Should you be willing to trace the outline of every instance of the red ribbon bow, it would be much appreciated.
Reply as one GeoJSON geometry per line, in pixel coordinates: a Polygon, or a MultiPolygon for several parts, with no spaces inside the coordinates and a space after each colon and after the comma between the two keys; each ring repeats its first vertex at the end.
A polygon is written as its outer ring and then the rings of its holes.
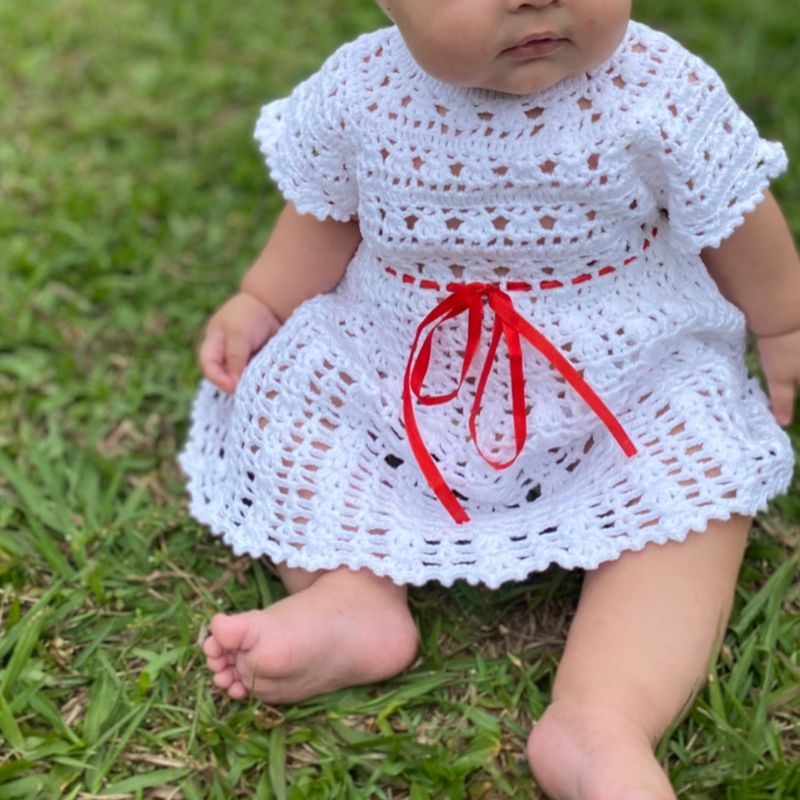
{"type": "Polygon", "coordinates": [[[447,484],[424,443],[415,419],[412,394],[424,405],[436,405],[448,402],[458,395],[469,371],[480,341],[482,329],[484,297],[495,314],[491,340],[478,384],[469,420],[470,434],[481,457],[496,470],[509,468],[520,455],[526,440],[525,383],[520,336],[530,342],[560,373],[604,423],[629,458],[638,452],[616,417],[552,342],[543,335],[516,311],[510,296],[495,285],[482,283],[452,284],[446,287],[451,293],[429,313],[418,327],[405,371],[403,397],[403,417],[410,445],[430,487],[457,523],[462,524],[471,520],[447,484]],[[508,462],[494,462],[482,452],[477,439],[477,420],[484,392],[501,336],[505,338],[508,352],[515,437],[515,454],[508,462]],[[427,395],[421,392],[430,362],[433,337],[439,325],[461,314],[468,311],[468,334],[459,384],[453,391],[443,395],[427,395]],[[417,355],[418,343],[428,325],[433,325],[417,355]]]}

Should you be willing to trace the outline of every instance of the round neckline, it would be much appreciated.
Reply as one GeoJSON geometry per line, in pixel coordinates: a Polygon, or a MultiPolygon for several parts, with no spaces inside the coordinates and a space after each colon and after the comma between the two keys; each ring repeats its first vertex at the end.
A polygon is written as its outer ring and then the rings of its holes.
{"type": "Polygon", "coordinates": [[[432,96],[444,100],[461,100],[476,105],[487,102],[505,105],[522,104],[526,106],[530,104],[541,104],[558,95],[569,94],[587,85],[594,77],[602,72],[627,44],[630,33],[630,21],[628,28],[616,50],[603,62],[590,70],[566,77],[554,84],[534,93],[521,95],[476,87],[464,87],[446,83],[427,73],[415,60],[407,47],[396,25],[387,28],[391,35],[390,44],[403,75],[417,81],[428,89],[432,96]]]}

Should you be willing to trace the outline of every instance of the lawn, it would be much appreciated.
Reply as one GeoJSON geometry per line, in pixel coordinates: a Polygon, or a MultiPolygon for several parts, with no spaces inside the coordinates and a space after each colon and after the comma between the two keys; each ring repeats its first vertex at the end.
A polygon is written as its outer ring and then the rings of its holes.
{"type": "MultiPolygon", "coordinates": [[[[258,105],[284,93],[344,40],[383,23],[371,0],[178,1],[39,0],[21,12],[19,0],[0,2],[0,616],[0,798],[150,798],[154,800],[257,798],[520,798],[532,793],[523,745],[533,719],[544,710],[581,576],[556,570],[495,592],[465,586],[413,590],[412,602],[422,635],[421,657],[407,674],[381,686],[349,690],[287,708],[228,701],[211,689],[197,643],[204,624],[216,610],[248,609],[283,595],[269,566],[235,558],[189,518],[175,455],[185,435],[188,410],[199,376],[193,352],[206,317],[229,292],[264,240],[280,204],[251,141],[258,105]]],[[[658,748],[681,798],[757,799],[800,797],[800,487],[796,485],[758,521],[741,575],[732,624],[711,679],[691,713],[658,748]]],[[[637,8],[637,18],[667,30],[713,63],[767,137],[783,139],[794,165],[773,189],[800,236],[800,23],[795,0],[700,0],[690,5],[654,0],[637,8]]]]}

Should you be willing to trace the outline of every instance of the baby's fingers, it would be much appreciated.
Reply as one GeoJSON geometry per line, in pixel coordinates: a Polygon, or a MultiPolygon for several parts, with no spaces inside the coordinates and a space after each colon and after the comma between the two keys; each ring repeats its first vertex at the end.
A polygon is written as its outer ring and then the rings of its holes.
{"type": "Polygon", "coordinates": [[[248,339],[241,336],[231,335],[227,337],[226,346],[226,366],[228,373],[234,384],[234,389],[249,360],[252,351],[250,343],[248,339]]]}
{"type": "Polygon", "coordinates": [[[800,330],[786,333],[759,337],[757,343],[769,395],[774,416],[779,424],[785,426],[790,424],[794,415],[795,395],[796,386],[800,383],[800,330]]]}
{"type": "Polygon", "coordinates": [[[199,359],[201,368],[205,377],[211,382],[225,391],[230,393],[235,389],[236,381],[226,370],[226,337],[222,331],[208,330],[199,350],[199,359]]]}
{"type": "Polygon", "coordinates": [[[774,380],[770,380],[768,375],[767,386],[773,413],[778,423],[782,426],[786,426],[790,424],[793,418],[795,401],[795,387],[793,382],[774,380]]]}

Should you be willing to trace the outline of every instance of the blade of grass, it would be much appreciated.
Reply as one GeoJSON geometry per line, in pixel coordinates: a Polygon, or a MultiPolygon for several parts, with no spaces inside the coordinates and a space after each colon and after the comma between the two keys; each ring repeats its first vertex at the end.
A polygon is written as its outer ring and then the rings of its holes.
{"type": "Polygon", "coordinates": [[[75,571],[39,519],[33,516],[28,516],[27,523],[32,541],[40,555],[53,570],[56,575],[66,580],[70,580],[74,577],[75,571]]]}
{"type": "Polygon", "coordinates": [[[22,753],[24,749],[24,737],[6,701],[4,694],[0,690],[0,729],[7,741],[15,751],[22,753]]]}
{"type": "Polygon", "coordinates": [[[266,608],[274,603],[268,580],[261,565],[257,560],[252,563],[253,572],[259,595],[261,604],[260,608],[266,608]]]}
{"type": "Polygon", "coordinates": [[[83,732],[87,742],[93,742],[97,740],[101,730],[106,721],[111,718],[118,704],[122,689],[114,673],[110,669],[101,671],[93,684],[83,722],[83,732]]]}
{"type": "Polygon", "coordinates": [[[740,639],[753,624],[755,620],[768,604],[771,598],[778,596],[782,598],[785,594],[796,572],[799,559],[798,555],[794,555],[779,566],[762,587],[748,602],[731,628],[740,639]]]}
{"type": "Polygon", "coordinates": [[[135,775],[107,785],[103,790],[103,795],[116,794],[138,793],[147,788],[156,787],[168,788],[168,785],[183,778],[191,771],[191,767],[187,767],[160,769],[135,775]]]}
{"type": "Polygon", "coordinates": [[[69,726],[64,720],[60,711],[43,691],[38,691],[30,697],[28,704],[31,710],[47,721],[53,730],[58,732],[68,740],[73,745],[82,745],[83,741],[69,726]]]}
{"type": "Polygon", "coordinates": [[[285,743],[286,735],[284,725],[276,726],[270,733],[269,744],[269,772],[270,784],[277,800],[287,800],[286,765],[286,750],[285,743]]]}
{"type": "Polygon", "coordinates": [[[34,648],[39,640],[46,614],[45,607],[33,607],[18,623],[13,629],[18,635],[17,643],[0,680],[0,694],[9,696],[21,672],[28,660],[34,648]]]}
{"type": "Polygon", "coordinates": [[[96,651],[107,638],[119,625],[119,620],[113,619],[106,619],[99,621],[94,621],[96,626],[93,635],[83,646],[80,653],[76,657],[73,663],[76,669],[82,669],[85,664],[91,661],[96,651]]]}
{"type": "Polygon", "coordinates": [[[29,800],[41,798],[45,796],[41,793],[45,786],[45,779],[39,775],[32,775],[5,784],[0,787],[0,797],[3,800],[14,800],[19,797],[25,800],[29,800]]]}
{"type": "Polygon", "coordinates": [[[88,782],[89,790],[94,793],[98,792],[105,777],[110,771],[126,746],[149,712],[153,702],[152,698],[142,707],[133,709],[120,723],[124,724],[130,721],[119,739],[109,751],[106,757],[99,766],[90,768],[94,771],[88,782]]]}
{"type": "Polygon", "coordinates": [[[26,510],[30,516],[37,518],[43,523],[69,540],[75,531],[75,526],[65,513],[68,506],[62,505],[60,513],[53,509],[53,503],[48,498],[35,484],[22,474],[15,464],[4,454],[0,451],[0,474],[4,474],[6,478],[22,499],[26,510]]]}
{"type": "Polygon", "coordinates": [[[0,639],[0,659],[6,658],[5,656],[17,643],[24,629],[19,627],[26,618],[32,618],[40,612],[49,607],[51,601],[61,588],[60,582],[54,582],[36,602],[29,608],[24,617],[20,618],[13,628],[6,629],[0,639]]]}
{"type": "Polygon", "coordinates": [[[739,649],[738,654],[727,680],[728,688],[732,694],[738,697],[743,697],[747,687],[748,678],[751,678],[751,671],[758,645],[758,640],[755,632],[753,632],[739,649]]]}
{"type": "Polygon", "coordinates": [[[271,789],[270,780],[267,773],[262,773],[258,781],[254,795],[252,800],[273,800],[274,796],[271,789]]]}

